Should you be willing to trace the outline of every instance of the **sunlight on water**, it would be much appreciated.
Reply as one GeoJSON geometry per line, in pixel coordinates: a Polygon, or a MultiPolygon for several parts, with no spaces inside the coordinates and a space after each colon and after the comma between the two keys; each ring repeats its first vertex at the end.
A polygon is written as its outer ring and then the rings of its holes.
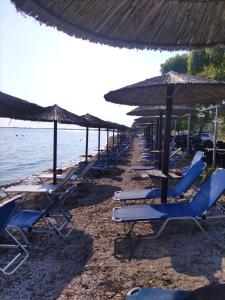
{"type": "MultiPolygon", "coordinates": [[[[0,185],[20,180],[26,177],[40,172],[47,169],[52,168],[53,146],[53,129],[38,129],[16,128],[0,128],[0,185]]],[[[70,162],[80,159],[80,155],[85,154],[85,130],[80,131],[70,130],[58,130],[58,167],[70,162]]],[[[89,154],[94,152],[97,148],[98,139],[97,138],[98,134],[97,131],[89,131],[89,154]]],[[[106,132],[101,132],[101,148],[106,144],[106,132]]]]}

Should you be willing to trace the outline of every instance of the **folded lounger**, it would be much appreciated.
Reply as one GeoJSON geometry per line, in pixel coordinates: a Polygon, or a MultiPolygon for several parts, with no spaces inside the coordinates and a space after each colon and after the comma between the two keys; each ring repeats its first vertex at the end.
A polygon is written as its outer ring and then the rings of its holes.
{"type": "Polygon", "coordinates": [[[126,300],[185,300],[186,298],[190,293],[189,291],[175,290],[168,290],[160,288],[146,288],[139,287],[131,289],[126,296],[126,300]]]}
{"type": "MultiPolygon", "coordinates": [[[[24,245],[22,245],[14,234],[10,231],[8,227],[8,223],[12,214],[14,213],[15,209],[16,201],[21,198],[21,196],[17,196],[0,205],[0,236],[2,239],[2,236],[7,237],[12,241],[13,241],[13,244],[6,244],[1,242],[0,244],[0,248],[9,249],[13,249],[17,250],[17,253],[13,255],[10,261],[8,257],[7,258],[7,262],[4,262],[0,267],[0,271],[5,274],[7,275],[11,275],[12,274],[25,262],[29,255],[24,245]]],[[[3,258],[3,255],[1,255],[1,262],[3,258]]]]}
{"type": "Polygon", "coordinates": [[[60,184],[55,184],[57,185],[52,184],[24,185],[17,185],[13,186],[3,189],[3,190],[7,195],[9,194],[22,193],[26,194],[35,193],[41,193],[45,195],[49,199],[51,194],[64,190],[65,190],[65,186],[68,181],[70,180],[71,176],[73,176],[76,169],[75,167],[72,167],[65,177],[64,180],[62,180],[60,184]]]}
{"type": "MultiPolygon", "coordinates": [[[[175,187],[173,188],[169,188],[168,191],[168,197],[176,198],[181,196],[183,194],[189,189],[199,176],[206,165],[202,160],[200,160],[195,163],[185,174],[179,181],[175,187]]],[[[136,189],[125,191],[118,191],[114,193],[113,199],[116,200],[121,200],[125,201],[128,200],[149,199],[157,198],[161,196],[161,189],[159,188],[152,188],[150,189],[136,189]]]]}
{"type": "MultiPolygon", "coordinates": [[[[28,210],[19,210],[14,212],[11,217],[8,223],[8,228],[15,229],[20,232],[21,235],[26,244],[30,244],[25,234],[27,232],[35,231],[35,229],[38,229],[38,223],[43,220],[46,226],[48,230],[52,229],[58,234],[63,237],[68,237],[72,230],[67,228],[67,225],[70,223],[71,217],[68,212],[67,212],[62,208],[66,200],[70,195],[74,193],[73,189],[76,188],[73,186],[61,194],[56,196],[53,201],[46,209],[42,211],[28,210]]],[[[37,231],[41,232],[40,230],[37,231]]]]}
{"type": "MultiPolygon", "coordinates": [[[[69,175],[69,180],[72,181],[79,181],[84,180],[85,177],[88,173],[95,162],[96,161],[92,161],[87,164],[80,170],[79,174],[69,175]]],[[[65,180],[70,172],[74,173],[78,169],[75,167],[73,167],[69,169],[69,171],[65,174],[57,174],[56,178],[61,181],[65,180]]],[[[38,178],[40,178],[42,180],[52,179],[53,178],[53,174],[51,173],[47,173],[49,174],[43,174],[38,176],[38,178]]]]}
{"type": "MultiPolygon", "coordinates": [[[[193,220],[200,229],[205,232],[198,220],[198,218],[206,218],[208,212],[216,203],[225,190],[225,169],[218,169],[204,182],[199,190],[193,198],[191,202],[187,202],[165,203],[157,205],[136,205],[120,207],[116,207],[113,209],[112,216],[113,220],[119,222],[124,222],[128,223],[129,227],[128,235],[132,234],[135,223],[140,222],[149,222],[155,220],[160,220],[164,221],[162,225],[156,235],[149,238],[157,238],[162,232],[169,221],[173,220],[188,219],[193,220]]],[[[225,209],[220,206],[218,207],[223,211],[221,212],[225,212],[225,209]]],[[[225,215],[221,215],[224,217],[225,215]]]]}

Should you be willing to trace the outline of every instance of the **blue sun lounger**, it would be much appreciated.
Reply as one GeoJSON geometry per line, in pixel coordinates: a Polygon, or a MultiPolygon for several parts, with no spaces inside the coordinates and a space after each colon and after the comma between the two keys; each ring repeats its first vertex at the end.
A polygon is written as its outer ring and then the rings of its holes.
{"type": "MultiPolygon", "coordinates": [[[[190,167],[183,177],[180,180],[174,188],[169,188],[168,191],[168,197],[175,198],[177,198],[183,195],[192,185],[194,183],[205,167],[207,165],[201,160],[200,160],[190,167]]],[[[159,188],[152,188],[150,189],[136,189],[125,191],[118,191],[114,193],[113,199],[116,200],[121,200],[125,201],[129,200],[150,199],[159,198],[161,195],[161,189],[159,188]]]]}
{"type": "Polygon", "coordinates": [[[190,293],[189,291],[175,290],[168,290],[160,288],[146,288],[139,287],[131,289],[127,294],[125,300],[185,300],[186,298],[190,293]]]}
{"type": "MultiPolygon", "coordinates": [[[[7,262],[4,262],[3,267],[1,264],[0,268],[0,271],[6,275],[10,275],[12,274],[25,262],[29,255],[24,245],[22,245],[14,234],[9,230],[8,225],[9,220],[12,214],[14,213],[15,209],[16,201],[20,199],[21,197],[22,196],[17,196],[0,205],[0,237],[5,236],[3,237],[7,237],[14,242],[10,244],[0,243],[0,248],[9,249],[14,249],[16,250],[16,254],[12,254],[13,258],[12,256],[11,261],[7,256],[7,262]]],[[[2,254],[1,256],[1,261],[2,259],[2,254]]]]}
{"type": "MultiPolygon", "coordinates": [[[[39,221],[43,221],[47,227],[48,231],[53,229],[57,234],[63,237],[68,237],[72,230],[67,228],[67,225],[70,223],[71,217],[68,212],[67,212],[62,208],[66,200],[70,195],[74,193],[74,185],[67,190],[61,194],[56,196],[53,201],[44,211],[26,210],[19,210],[14,212],[10,219],[8,223],[8,228],[15,229],[20,232],[21,235],[26,244],[30,244],[28,240],[25,233],[35,231],[35,228],[38,232],[42,232],[38,226],[39,221]]],[[[43,231],[46,232],[46,230],[43,231]]]]}
{"type": "MultiPolygon", "coordinates": [[[[168,222],[173,220],[177,220],[186,219],[193,220],[200,229],[205,232],[198,220],[199,218],[206,219],[208,211],[215,205],[217,201],[220,197],[225,191],[225,169],[218,169],[204,182],[199,190],[193,198],[191,202],[184,202],[166,203],[155,205],[135,205],[119,207],[115,207],[113,210],[112,215],[113,220],[117,222],[126,222],[129,228],[128,235],[129,237],[133,232],[133,228],[137,222],[148,222],[156,220],[160,220],[164,222],[163,223],[156,235],[148,238],[157,238],[162,233],[168,222]]],[[[220,210],[224,213],[225,209],[221,206],[219,206],[220,210]]],[[[221,215],[223,218],[225,215],[221,215]]]]}

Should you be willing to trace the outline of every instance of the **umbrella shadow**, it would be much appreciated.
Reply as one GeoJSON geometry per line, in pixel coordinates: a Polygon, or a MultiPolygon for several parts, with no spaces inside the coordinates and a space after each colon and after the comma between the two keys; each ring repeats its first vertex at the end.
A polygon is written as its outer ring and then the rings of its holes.
{"type": "Polygon", "coordinates": [[[90,235],[78,230],[74,230],[68,239],[63,239],[56,235],[46,236],[35,235],[32,239],[33,248],[29,250],[30,255],[27,261],[11,276],[1,276],[0,281],[2,289],[1,292],[1,298],[6,300],[9,299],[57,299],[60,293],[70,282],[84,271],[86,265],[92,256],[93,252],[93,240],[90,235]]]}
{"type": "MultiPolygon", "coordinates": [[[[165,257],[171,257],[171,265],[176,272],[194,277],[203,276],[207,278],[210,283],[217,282],[216,273],[222,270],[222,262],[225,256],[224,238],[221,239],[221,226],[214,227],[214,229],[208,231],[206,236],[201,232],[194,225],[189,222],[180,221],[178,222],[172,222],[161,236],[157,239],[144,239],[140,237],[130,238],[119,238],[114,241],[114,256],[119,260],[130,260],[134,259],[139,260],[158,260],[165,257]]],[[[151,229],[155,232],[158,230],[159,226],[153,225],[151,229]]]]}
{"type": "Polygon", "coordinates": [[[116,191],[120,190],[120,187],[111,185],[103,184],[93,184],[95,185],[91,185],[87,191],[83,191],[82,193],[79,193],[74,197],[66,201],[66,205],[68,209],[72,209],[72,208],[80,206],[89,206],[104,202],[105,201],[111,198],[116,191]]]}

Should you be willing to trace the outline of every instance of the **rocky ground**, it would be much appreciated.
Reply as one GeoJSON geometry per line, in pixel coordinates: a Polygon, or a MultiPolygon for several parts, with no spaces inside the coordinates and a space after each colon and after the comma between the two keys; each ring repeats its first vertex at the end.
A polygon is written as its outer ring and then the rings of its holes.
{"type": "MultiPolygon", "coordinates": [[[[155,181],[138,179],[138,173],[129,170],[130,165],[136,165],[142,150],[138,140],[136,139],[128,157],[118,165],[117,173],[112,176],[106,176],[95,178],[93,182],[89,184],[75,197],[67,201],[66,206],[72,215],[72,223],[73,231],[67,241],[53,234],[49,235],[32,234],[31,241],[30,257],[22,267],[14,274],[10,276],[0,275],[0,299],[21,299],[25,300],[56,299],[63,300],[68,299],[85,300],[124,299],[126,292],[135,286],[175,288],[192,290],[212,282],[225,282],[225,228],[223,219],[209,221],[203,225],[208,232],[205,237],[191,221],[183,221],[171,223],[159,239],[155,240],[145,240],[138,238],[131,241],[124,237],[123,226],[112,221],[112,208],[123,204],[112,199],[113,192],[121,189],[144,188],[160,182],[155,181]]],[[[159,223],[154,224],[141,224],[136,227],[136,233],[143,235],[155,230],[159,223]]],[[[41,207],[44,203],[36,199],[34,207],[41,207]]],[[[29,201],[29,208],[35,202],[29,201]]]]}

